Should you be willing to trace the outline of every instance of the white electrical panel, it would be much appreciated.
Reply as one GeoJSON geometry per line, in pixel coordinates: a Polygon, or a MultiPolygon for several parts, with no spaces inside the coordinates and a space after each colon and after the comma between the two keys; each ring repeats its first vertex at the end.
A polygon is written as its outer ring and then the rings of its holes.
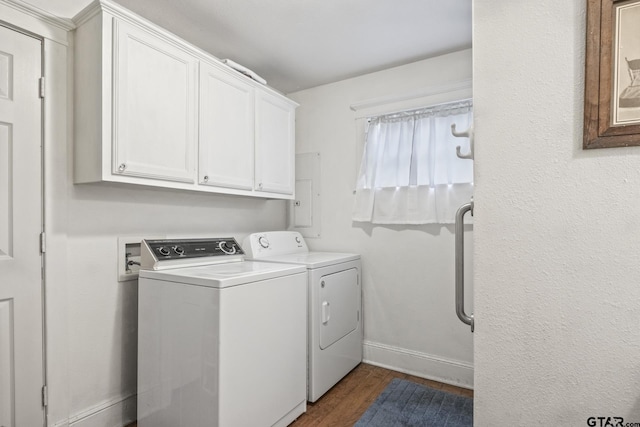
{"type": "Polygon", "coordinates": [[[307,238],[312,237],[320,237],[320,198],[321,194],[320,187],[320,153],[303,153],[296,155],[296,163],[295,200],[289,202],[288,219],[288,230],[293,231],[297,231],[307,238]]]}

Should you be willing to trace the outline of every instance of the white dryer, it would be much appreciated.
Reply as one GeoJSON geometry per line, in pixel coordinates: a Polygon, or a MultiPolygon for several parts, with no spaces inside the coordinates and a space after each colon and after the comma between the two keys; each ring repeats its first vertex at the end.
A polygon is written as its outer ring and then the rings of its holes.
{"type": "Polygon", "coordinates": [[[241,248],[233,238],[221,239],[155,240],[142,241],[138,304],[138,427],[257,427],[286,426],[306,410],[307,292],[306,269],[299,265],[291,265],[244,261],[241,248]]]}
{"type": "Polygon", "coordinates": [[[313,403],[362,361],[362,345],[363,335],[361,305],[361,265],[360,256],[356,254],[323,252],[310,252],[301,234],[297,232],[280,231],[250,234],[244,241],[243,246],[249,259],[287,264],[298,264],[307,267],[308,276],[308,341],[307,400],[313,403]]]}

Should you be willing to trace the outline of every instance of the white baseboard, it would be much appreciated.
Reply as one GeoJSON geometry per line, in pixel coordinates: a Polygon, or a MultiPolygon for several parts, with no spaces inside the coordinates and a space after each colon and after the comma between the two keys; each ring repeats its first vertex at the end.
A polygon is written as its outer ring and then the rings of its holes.
{"type": "Polygon", "coordinates": [[[136,420],[137,414],[137,407],[136,394],[126,396],[117,398],[106,401],[87,409],[78,412],[70,416],[68,420],[60,421],[53,425],[53,427],[120,427],[125,426],[136,420]]]}
{"type": "Polygon", "coordinates": [[[365,340],[363,344],[363,356],[364,362],[374,365],[419,377],[473,390],[473,365],[468,363],[439,357],[424,353],[365,340]]]}
{"type": "MultiPolygon", "coordinates": [[[[373,365],[440,382],[466,388],[473,389],[473,364],[458,361],[366,340],[363,344],[363,361],[373,365]]],[[[137,413],[136,394],[113,399],[74,414],[67,420],[57,422],[51,427],[122,427],[136,420],[137,413]]]]}

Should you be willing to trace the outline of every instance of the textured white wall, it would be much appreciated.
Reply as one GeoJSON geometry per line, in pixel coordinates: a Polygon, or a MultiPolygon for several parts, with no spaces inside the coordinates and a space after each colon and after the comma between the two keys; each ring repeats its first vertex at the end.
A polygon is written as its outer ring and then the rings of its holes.
{"type": "Polygon", "coordinates": [[[582,151],[582,133],[585,27],[585,0],[542,0],[534,2],[474,2],[474,87],[476,146],[476,176],[474,241],[475,329],[475,426],[587,425],[588,416],[621,416],[628,422],[640,422],[640,270],[637,257],[640,249],[640,148],[582,151]]]}
{"type": "MultiPolygon", "coordinates": [[[[302,105],[297,109],[296,126],[296,152],[319,152],[321,156],[321,238],[307,240],[312,250],[355,252],[362,254],[363,268],[365,358],[372,362],[421,375],[468,386],[472,385],[473,340],[469,329],[456,318],[454,306],[454,288],[453,227],[428,226],[383,226],[351,222],[351,212],[356,178],[360,161],[358,157],[358,131],[354,112],[349,109],[350,105],[368,100],[419,93],[425,89],[471,79],[471,49],[458,52],[288,95],[302,105]]],[[[470,250],[467,259],[471,260],[470,250]]]]}

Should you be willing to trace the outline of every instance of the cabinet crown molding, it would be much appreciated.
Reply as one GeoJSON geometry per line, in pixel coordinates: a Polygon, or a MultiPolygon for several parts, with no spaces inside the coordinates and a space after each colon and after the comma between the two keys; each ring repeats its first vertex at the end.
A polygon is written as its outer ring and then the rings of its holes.
{"type": "MultiPolygon", "coordinates": [[[[246,79],[248,83],[252,85],[285,97],[287,96],[276,89],[266,85],[261,84],[246,76],[244,76],[224,63],[216,56],[202,49],[166,30],[156,24],[137,14],[110,0],[95,0],[77,14],[72,20],[76,28],[81,26],[99,13],[107,13],[118,19],[142,28],[188,52],[198,59],[202,61],[212,62],[218,66],[227,70],[230,74],[239,75],[246,79]]],[[[298,106],[293,100],[288,101],[293,105],[298,106]]],[[[8,0],[0,0],[2,2],[8,0]]]]}
{"type": "MultiPolygon", "coordinates": [[[[121,21],[127,22],[138,27],[140,27],[151,33],[175,44],[179,47],[199,56],[213,57],[214,56],[198,48],[141,16],[110,0],[95,0],[73,17],[73,21],[78,28],[100,13],[106,13],[121,21]]],[[[220,60],[214,57],[218,61],[220,60]]]]}

